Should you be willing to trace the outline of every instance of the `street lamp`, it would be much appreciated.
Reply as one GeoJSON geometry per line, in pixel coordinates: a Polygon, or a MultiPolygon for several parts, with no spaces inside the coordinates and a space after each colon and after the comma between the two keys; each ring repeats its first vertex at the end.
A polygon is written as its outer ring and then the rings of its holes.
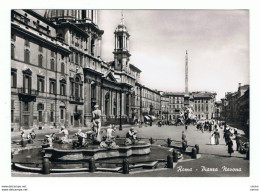
{"type": "Polygon", "coordinates": [[[120,117],[119,126],[119,130],[122,131],[122,90],[120,90],[120,117]]]}

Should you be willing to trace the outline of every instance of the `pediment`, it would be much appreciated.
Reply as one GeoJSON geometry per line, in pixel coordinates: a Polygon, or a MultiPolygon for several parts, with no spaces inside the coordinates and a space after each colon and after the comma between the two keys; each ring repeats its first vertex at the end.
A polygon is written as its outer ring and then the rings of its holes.
{"type": "Polygon", "coordinates": [[[106,79],[113,82],[117,82],[117,80],[116,79],[112,73],[113,72],[109,72],[103,77],[106,79]]]}

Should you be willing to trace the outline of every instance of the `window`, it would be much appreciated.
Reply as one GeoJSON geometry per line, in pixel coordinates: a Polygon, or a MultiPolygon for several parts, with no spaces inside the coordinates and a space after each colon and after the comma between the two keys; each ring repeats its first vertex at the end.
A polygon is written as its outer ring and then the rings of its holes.
{"type": "Polygon", "coordinates": [[[11,71],[11,87],[16,88],[17,86],[17,75],[16,71],[12,70],[14,71],[11,71]]]}
{"type": "Polygon", "coordinates": [[[14,59],[15,57],[15,47],[12,43],[11,48],[11,59],[14,59]]]}
{"type": "Polygon", "coordinates": [[[24,53],[24,62],[26,63],[30,63],[30,52],[27,48],[24,53]]]}
{"type": "Polygon", "coordinates": [[[80,94],[80,93],[79,90],[80,92],[80,87],[79,82],[80,84],[80,79],[77,77],[76,76],[75,83],[75,98],[79,98],[80,94]]]}
{"type": "Polygon", "coordinates": [[[23,106],[23,111],[29,111],[29,103],[27,102],[22,102],[24,103],[23,106]]]}
{"type": "Polygon", "coordinates": [[[37,90],[38,92],[42,92],[43,94],[44,90],[44,77],[38,76],[37,90]]]}
{"type": "Polygon", "coordinates": [[[31,76],[27,75],[24,75],[23,79],[23,83],[24,93],[30,94],[31,90],[31,76]]]}
{"type": "Polygon", "coordinates": [[[39,45],[38,48],[39,52],[43,52],[43,50],[42,46],[39,45]]]}
{"type": "Polygon", "coordinates": [[[52,94],[56,94],[56,81],[54,80],[50,80],[50,88],[49,93],[52,94]]]}
{"type": "Polygon", "coordinates": [[[40,123],[41,121],[42,123],[43,119],[42,111],[38,111],[39,118],[38,119],[40,123]]]}
{"type": "Polygon", "coordinates": [[[50,117],[50,121],[53,122],[54,122],[54,104],[51,104],[51,108],[50,117]]]}
{"type": "Polygon", "coordinates": [[[41,67],[42,67],[43,60],[43,56],[42,55],[38,55],[38,66],[41,67]]]}
{"type": "Polygon", "coordinates": [[[14,104],[14,100],[11,100],[11,121],[13,124],[14,120],[14,111],[15,107],[14,104]]]}
{"type": "Polygon", "coordinates": [[[74,62],[74,53],[72,53],[71,55],[70,53],[71,61],[72,62],[74,62]]]}
{"type": "Polygon", "coordinates": [[[86,19],[86,10],[82,10],[82,19],[86,19]]]}
{"type": "Polygon", "coordinates": [[[11,123],[14,123],[14,110],[11,110],[11,123]]]}
{"type": "Polygon", "coordinates": [[[95,85],[91,85],[91,98],[96,98],[96,86],[95,85]]]}
{"type": "Polygon", "coordinates": [[[93,38],[91,41],[91,55],[94,56],[94,53],[95,41],[93,38]]]}
{"type": "Polygon", "coordinates": [[[54,57],[55,55],[54,51],[51,51],[51,57],[54,57]]]}
{"type": "Polygon", "coordinates": [[[65,74],[65,64],[63,63],[61,63],[61,73],[64,74],[65,74]]]}
{"type": "Polygon", "coordinates": [[[11,39],[14,43],[16,40],[16,35],[12,33],[11,35],[11,39]]]}
{"type": "Polygon", "coordinates": [[[65,97],[66,93],[66,84],[62,83],[60,85],[60,95],[64,95],[65,97]]]}
{"type": "Polygon", "coordinates": [[[76,53],[75,56],[75,63],[78,64],[79,64],[78,61],[78,53],[76,53]]]}
{"type": "Polygon", "coordinates": [[[61,108],[60,111],[60,119],[63,120],[64,118],[64,108],[61,108]]]}
{"type": "Polygon", "coordinates": [[[118,37],[119,45],[119,49],[122,49],[123,47],[123,41],[122,36],[120,36],[118,37]]]}
{"type": "Polygon", "coordinates": [[[79,65],[82,66],[83,58],[84,57],[80,55],[80,61],[79,65]]]}
{"type": "Polygon", "coordinates": [[[55,63],[53,59],[50,61],[50,69],[53,71],[55,71],[55,63]]]}
{"type": "Polygon", "coordinates": [[[25,44],[23,44],[27,47],[30,47],[30,44],[28,39],[25,39],[25,44]]]}

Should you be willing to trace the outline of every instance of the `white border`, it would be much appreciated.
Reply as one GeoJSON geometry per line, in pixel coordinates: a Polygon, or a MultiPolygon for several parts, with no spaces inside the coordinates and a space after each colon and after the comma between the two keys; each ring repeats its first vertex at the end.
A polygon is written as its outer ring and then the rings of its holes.
{"type": "Polygon", "coordinates": [[[259,27],[260,10],[257,5],[257,0],[246,1],[238,0],[220,0],[216,1],[202,0],[177,0],[158,1],[152,0],[147,1],[135,0],[112,0],[90,1],[76,0],[70,1],[46,0],[38,1],[34,0],[14,1],[2,1],[0,14],[1,24],[1,41],[0,51],[1,55],[0,72],[0,90],[1,94],[0,99],[0,106],[1,110],[0,119],[0,136],[1,134],[0,143],[1,147],[0,156],[0,185],[27,185],[28,191],[55,190],[69,191],[74,190],[88,190],[92,189],[97,190],[143,190],[192,190],[196,189],[201,190],[230,190],[243,191],[250,190],[251,185],[259,185],[258,179],[260,174],[259,161],[259,136],[260,134],[257,122],[259,102],[258,96],[259,94],[258,86],[259,78],[259,67],[260,63],[259,59],[260,41],[259,36],[260,32],[259,27]],[[42,9],[48,8],[91,9],[91,8],[98,9],[250,9],[250,73],[251,113],[251,141],[250,178],[160,178],[162,177],[154,178],[34,178],[12,178],[10,172],[10,114],[9,110],[10,106],[10,28],[10,10],[15,8],[42,9]]]}

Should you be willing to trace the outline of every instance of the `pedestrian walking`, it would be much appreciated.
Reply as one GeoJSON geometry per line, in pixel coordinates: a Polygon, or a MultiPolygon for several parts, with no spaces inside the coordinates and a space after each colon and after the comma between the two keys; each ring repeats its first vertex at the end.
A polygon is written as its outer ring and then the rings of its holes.
{"type": "Polygon", "coordinates": [[[188,147],[187,144],[187,140],[185,139],[183,140],[182,141],[182,148],[183,154],[185,152],[187,147],[188,147]]]}
{"type": "Polygon", "coordinates": [[[231,138],[227,141],[228,149],[228,153],[230,154],[230,158],[233,152],[234,152],[233,147],[233,140],[232,142],[231,138]]]}
{"type": "Polygon", "coordinates": [[[215,145],[215,138],[213,133],[210,137],[210,143],[211,145],[215,145]]]}
{"type": "Polygon", "coordinates": [[[225,140],[227,146],[227,143],[231,136],[231,132],[229,131],[229,127],[227,127],[225,131],[224,129],[224,136],[223,136],[225,140]]]}
{"type": "Polygon", "coordinates": [[[186,136],[183,130],[182,132],[182,140],[186,140],[186,136]]]}
{"type": "Polygon", "coordinates": [[[242,144],[243,144],[241,138],[239,134],[237,134],[235,140],[236,138],[236,151],[240,151],[242,144]]]}
{"type": "Polygon", "coordinates": [[[219,145],[219,141],[220,135],[218,131],[218,129],[216,129],[213,134],[214,134],[215,142],[216,145],[219,145]]]}

